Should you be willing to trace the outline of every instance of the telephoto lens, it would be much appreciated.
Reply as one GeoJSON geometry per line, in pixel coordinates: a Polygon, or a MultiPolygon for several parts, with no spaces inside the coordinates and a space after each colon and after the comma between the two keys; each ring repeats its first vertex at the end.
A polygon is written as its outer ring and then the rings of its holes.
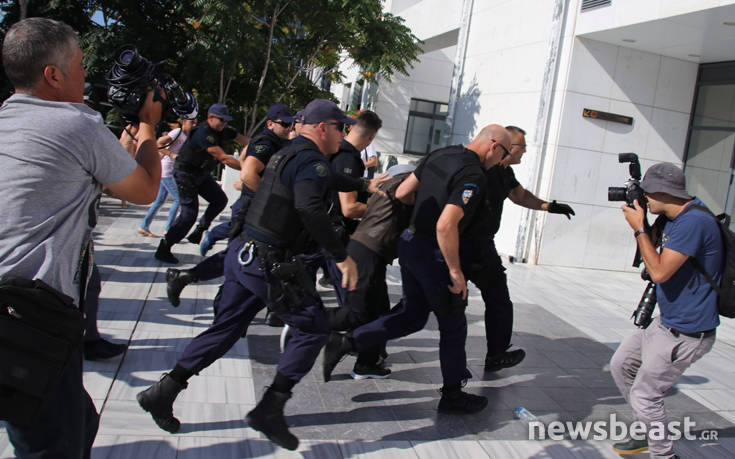
{"type": "Polygon", "coordinates": [[[648,327],[652,321],[652,317],[657,301],[656,284],[652,282],[649,282],[646,287],[638,305],[632,316],[635,326],[639,328],[644,329],[648,327]]]}

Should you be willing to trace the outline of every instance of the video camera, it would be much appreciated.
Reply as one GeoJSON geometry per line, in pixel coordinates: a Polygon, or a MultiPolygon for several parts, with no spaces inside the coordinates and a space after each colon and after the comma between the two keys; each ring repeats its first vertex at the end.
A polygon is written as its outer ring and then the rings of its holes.
{"type": "Polygon", "coordinates": [[[630,207],[634,207],[634,201],[637,199],[641,207],[646,208],[647,200],[640,185],[641,175],[641,169],[638,157],[635,153],[620,153],[618,156],[619,163],[630,163],[629,168],[630,178],[625,182],[623,187],[608,187],[608,201],[626,201],[630,207]]]}
{"type": "Polygon", "coordinates": [[[138,121],[138,114],[145,101],[148,91],[155,90],[154,99],[164,102],[164,115],[168,107],[178,117],[184,119],[195,119],[198,114],[198,103],[192,93],[184,91],[178,83],[172,77],[158,72],[155,64],[140,55],[135,47],[131,45],[125,45],[116,51],[113,65],[107,72],[105,77],[109,85],[107,96],[110,102],[119,112],[125,122],[134,123],[138,121]],[[157,89],[162,89],[166,96],[166,101],[161,101],[157,89]]]}

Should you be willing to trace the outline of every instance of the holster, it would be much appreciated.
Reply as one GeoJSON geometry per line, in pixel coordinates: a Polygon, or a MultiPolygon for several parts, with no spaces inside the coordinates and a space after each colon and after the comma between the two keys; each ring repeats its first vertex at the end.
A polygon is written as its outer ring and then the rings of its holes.
{"type": "Polygon", "coordinates": [[[289,254],[285,251],[265,244],[256,243],[256,248],[261,264],[261,269],[265,275],[267,282],[267,296],[266,301],[269,309],[276,315],[286,312],[303,304],[306,298],[317,296],[316,288],[301,259],[289,254]]]}
{"type": "Polygon", "coordinates": [[[80,346],[83,335],[83,313],[73,304],[73,299],[39,280],[31,280],[15,277],[4,277],[0,283],[0,419],[25,427],[33,425],[45,403],[51,399],[74,349],[80,346]]]}

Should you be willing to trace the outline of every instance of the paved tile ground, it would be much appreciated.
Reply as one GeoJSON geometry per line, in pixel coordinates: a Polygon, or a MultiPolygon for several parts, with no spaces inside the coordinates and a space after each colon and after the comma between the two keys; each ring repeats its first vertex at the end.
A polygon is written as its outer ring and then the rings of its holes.
{"type": "MultiPolygon", "coordinates": [[[[103,335],[130,345],[123,357],[106,362],[86,362],[85,385],[103,416],[92,456],[98,458],[144,458],[313,457],[317,458],[364,457],[444,458],[448,457],[539,458],[619,457],[610,449],[611,441],[551,441],[529,440],[528,426],[512,416],[513,407],[524,406],[544,421],[606,421],[613,412],[622,422],[631,420],[631,412],[615,388],[607,364],[618,343],[633,329],[629,317],[644,287],[637,274],[509,264],[509,286],[515,305],[514,345],[526,349],[528,358],[517,367],[492,374],[483,374],[484,345],[483,304],[477,291],[471,288],[467,353],[473,376],[468,389],[489,396],[488,409],[472,416],[446,416],[435,412],[441,380],[438,358],[438,331],[433,317],[425,330],[388,344],[391,379],[355,381],[348,376],[354,361],[349,357],[337,367],[332,383],[321,381],[321,360],[295,389],[295,395],[287,406],[287,420],[302,443],[297,453],[279,449],[247,426],[243,419],[272,378],[278,357],[278,330],[264,325],[262,312],[250,327],[247,338],[239,341],[225,357],[193,379],[174,405],[183,425],[180,434],[165,434],[138,406],[134,396],[170,369],[191,338],[205,329],[212,319],[212,301],[220,281],[206,282],[186,287],[180,308],[172,308],[165,297],[165,268],[152,257],[159,240],[139,237],[135,231],[146,209],[140,205],[120,209],[118,201],[103,197],[96,241],[96,258],[104,281],[98,322],[103,335]]],[[[721,325],[714,350],[690,368],[664,401],[673,420],[688,416],[696,422],[696,433],[714,428],[720,436],[718,441],[693,440],[676,442],[681,457],[735,457],[735,369],[732,364],[735,344],[735,320],[721,325]]],[[[182,243],[173,249],[185,267],[200,261],[197,246],[182,243]]],[[[389,288],[393,301],[399,298],[400,280],[397,266],[389,269],[389,288]]],[[[3,428],[0,432],[0,457],[14,457],[3,428]]],[[[151,227],[160,234],[168,207],[163,208],[151,227]]],[[[327,305],[334,305],[334,293],[322,289],[327,305]]]]}

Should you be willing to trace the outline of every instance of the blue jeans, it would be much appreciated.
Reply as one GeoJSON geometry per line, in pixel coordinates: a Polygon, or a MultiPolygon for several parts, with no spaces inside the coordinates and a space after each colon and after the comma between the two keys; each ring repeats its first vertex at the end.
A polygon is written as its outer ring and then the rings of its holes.
{"type": "Polygon", "coordinates": [[[141,228],[149,232],[151,221],[159,209],[164,203],[169,193],[173,199],[173,203],[170,209],[165,228],[166,231],[168,231],[178,211],[180,202],[179,195],[176,183],[173,177],[170,176],[161,178],[158,194],[155,200],[151,205],[141,224],[141,228]]]}

